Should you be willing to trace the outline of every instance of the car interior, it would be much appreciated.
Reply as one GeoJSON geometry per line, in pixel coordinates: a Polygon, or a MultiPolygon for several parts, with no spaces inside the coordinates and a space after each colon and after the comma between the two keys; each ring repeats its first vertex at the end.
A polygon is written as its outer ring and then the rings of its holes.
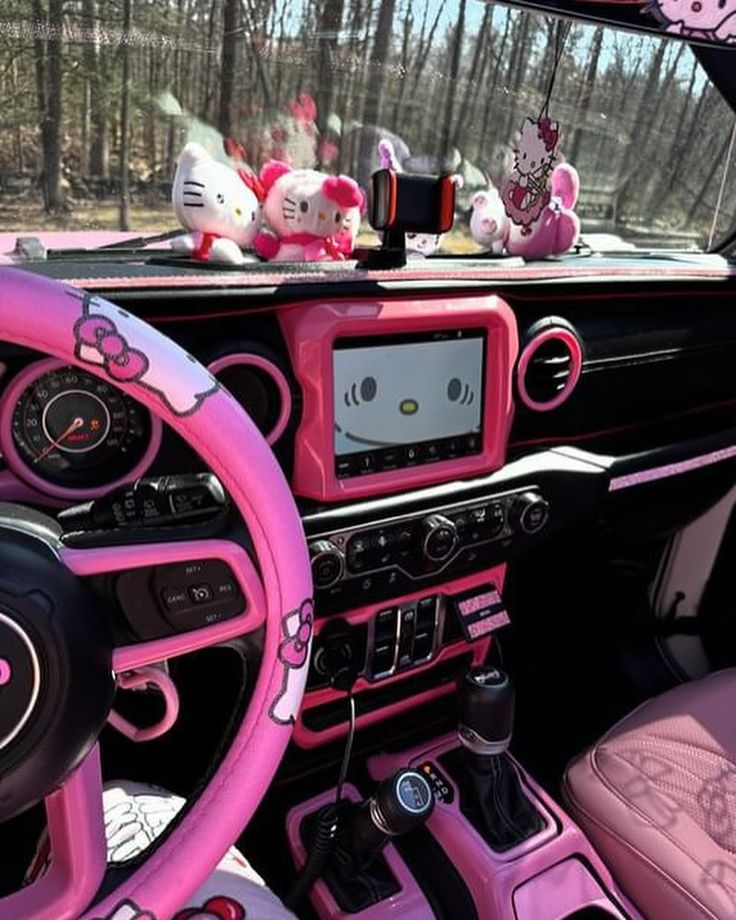
{"type": "MultiPolygon", "coordinates": [[[[639,48],[639,77],[631,76],[630,99],[661,48],[659,79],[691,94],[673,139],[709,152],[710,183],[692,236],[607,228],[610,204],[586,185],[581,135],[569,147],[580,161],[582,234],[566,252],[538,256],[445,250],[406,258],[412,233],[441,234],[469,221],[468,169],[397,166],[397,141],[374,170],[323,192],[342,210],[368,203],[359,220],[380,234],[344,257],[339,237],[324,261],[263,256],[232,265],[207,235],[197,252],[169,249],[170,228],[150,234],[0,224],[0,920],[313,920],[403,918],[457,920],[684,920],[736,917],[736,723],[729,716],[736,694],[736,415],[736,32],[669,30],[638,3],[537,2],[503,7],[509,41],[535,22],[553,69],[540,125],[554,109],[553,77],[568,55],[612,69],[639,48]],[[705,131],[706,109],[719,113],[712,136],[705,131]]],[[[641,174],[628,206],[665,179],[633,152],[628,168],[641,174]]],[[[0,39],[33,49],[29,36],[10,3],[0,39]]],[[[603,101],[588,98],[580,69],[573,93],[589,120],[606,121],[603,101]]],[[[461,2],[463,18],[480,29],[485,4],[461,2]]],[[[634,118],[639,140],[658,108],[641,104],[634,118]]],[[[602,170],[617,128],[613,124],[595,154],[602,170]]],[[[668,197],[661,214],[686,210],[684,192],[668,197]]],[[[196,208],[200,185],[190,177],[180,193],[196,208]]],[[[0,115],[0,206],[14,194],[2,181],[2,121],[0,115]]],[[[672,150],[647,137],[663,168],[672,150]]],[[[280,233],[274,248],[312,243],[280,233]]]]}

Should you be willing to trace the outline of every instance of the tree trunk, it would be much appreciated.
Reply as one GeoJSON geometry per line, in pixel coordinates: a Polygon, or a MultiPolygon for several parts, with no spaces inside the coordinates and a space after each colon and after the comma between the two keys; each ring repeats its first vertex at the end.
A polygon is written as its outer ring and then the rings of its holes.
{"type": "Polygon", "coordinates": [[[130,206],[130,175],[129,171],[130,141],[130,37],[132,14],[132,0],[123,0],[122,73],[120,136],[120,170],[119,175],[120,187],[119,210],[119,221],[121,230],[130,230],[129,210],[130,206]]]}
{"type": "MultiPolygon", "coordinates": [[[[363,127],[375,127],[379,125],[383,90],[385,82],[384,68],[389,54],[395,7],[395,0],[381,0],[377,24],[369,62],[369,68],[363,112],[363,127]]],[[[364,131],[361,138],[359,164],[363,168],[373,161],[373,135],[364,131]]]]}
{"type": "Polygon", "coordinates": [[[626,152],[619,174],[620,180],[615,199],[616,219],[625,208],[636,180],[636,166],[646,158],[649,138],[651,134],[654,114],[660,98],[659,85],[662,65],[667,47],[667,42],[661,40],[651,64],[648,76],[640,99],[626,152]]]}
{"type": "Polygon", "coordinates": [[[568,152],[569,159],[574,165],[579,159],[581,144],[587,119],[590,112],[592,97],[596,79],[603,39],[603,27],[597,27],[594,34],[587,66],[576,109],[574,121],[575,126],[568,152]]]}
{"type": "MultiPolygon", "coordinates": [[[[32,6],[34,21],[37,28],[34,32],[34,70],[38,116],[38,121],[40,128],[42,153],[46,148],[46,133],[48,128],[47,117],[46,74],[46,49],[45,44],[40,36],[41,30],[46,28],[48,24],[48,18],[40,0],[33,0],[32,6]]],[[[45,163],[42,169],[42,186],[44,202],[46,206],[46,189],[43,174],[45,163]]]]}
{"type": "Polygon", "coordinates": [[[448,159],[451,147],[452,127],[455,104],[455,88],[459,72],[464,33],[466,5],[466,0],[460,0],[460,4],[458,18],[454,32],[450,56],[449,69],[444,115],[441,126],[439,139],[438,154],[442,163],[448,159]]]}
{"type": "Polygon", "coordinates": [[[482,22],[477,37],[471,66],[454,129],[452,142],[453,146],[458,147],[461,133],[465,132],[467,125],[473,121],[473,115],[479,90],[479,83],[485,70],[494,9],[493,4],[488,3],[485,8],[482,22]]]}
{"type": "MultiPolygon", "coordinates": [[[[94,41],[87,39],[83,46],[83,60],[90,91],[90,103],[89,114],[90,126],[89,171],[92,176],[105,179],[109,174],[109,139],[106,82],[101,71],[101,59],[99,45],[99,41],[96,37],[94,41]]],[[[97,33],[99,28],[98,12],[96,8],[95,0],[83,0],[84,27],[97,33]]]]}
{"type": "Polygon", "coordinates": [[[63,23],[63,0],[49,0],[49,36],[47,42],[47,80],[48,90],[43,137],[44,181],[44,195],[46,210],[50,213],[58,211],[63,207],[63,197],[61,185],[62,94],[61,39],[63,23]]]}
{"type": "Polygon", "coordinates": [[[492,77],[487,92],[486,100],[480,137],[480,149],[482,154],[486,153],[485,148],[485,144],[491,119],[491,113],[494,107],[495,92],[509,36],[511,21],[511,12],[509,8],[505,8],[504,12],[505,16],[504,30],[497,54],[492,77]]]}
{"type": "Polygon", "coordinates": [[[342,23],[344,8],[344,0],[324,0],[319,23],[318,56],[319,61],[316,97],[317,113],[317,122],[320,132],[325,133],[327,126],[327,122],[332,108],[334,88],[334,75],[333,66],[335,54],[338,46],[338,38],[342,23]]]}
{"type": "Polygon", "coordinates": [[[223,137],[229,137],[232,133],[232,122],[238,34],[237,36],[240,0],[225,0],[223,21],[222,56],[218,124],[218,128],[223,137]]]}

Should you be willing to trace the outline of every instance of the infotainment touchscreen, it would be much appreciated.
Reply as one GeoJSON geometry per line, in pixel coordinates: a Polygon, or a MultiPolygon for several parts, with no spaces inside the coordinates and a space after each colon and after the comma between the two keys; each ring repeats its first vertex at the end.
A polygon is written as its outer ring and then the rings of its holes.
{"type": "Polygon", "coordinates": [[[335,473],[339,478],[384,471],[479,453],[482,448],[482,421],[483,417],[485,332],[477,329],[437,333],[429,335],[384,337],[367,339],[337,339],[333,352],[335,473]]]}

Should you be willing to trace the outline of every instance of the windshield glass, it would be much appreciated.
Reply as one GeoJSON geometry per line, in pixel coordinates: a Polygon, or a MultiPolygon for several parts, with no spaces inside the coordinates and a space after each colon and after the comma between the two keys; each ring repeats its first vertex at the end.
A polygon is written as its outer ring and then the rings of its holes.
{"type": "MultiPolygon", "coordinates": [[[[107,228],[162,232],[178,226],[169,198],[177,156],[187,141],[198,141],[218,157],[258,170],[268,158],[353,176],[364,188],[378,163],[378,141],[388,137],[403,171],[423,173],[448,170],[463,177],[454,229],[443,241],[444,252],[478,251],[470,234],[467,214],[473,194],[491,181],[499,185],[514,163],[513,149],[525,118],[538,119],[544,108],[559,126],[559,152],[579,170],[581,185],[578,207],[585,238],[601,247],[710,248],[732,232],[736,218],[735,118],[686,44],[558,20],[471,0],[67,0],[3,0],[0,22],[0,231],[107,228]]],[[[376,240],[364,221],[360,242],[376,240]]]]}

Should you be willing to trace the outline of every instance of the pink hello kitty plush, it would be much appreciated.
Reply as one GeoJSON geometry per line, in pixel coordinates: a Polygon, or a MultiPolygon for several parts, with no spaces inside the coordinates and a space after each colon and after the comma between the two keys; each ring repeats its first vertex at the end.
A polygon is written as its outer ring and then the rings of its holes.
{"type": "Polygon", "coordinates": [[[510,222],[506,214],[500,194],[497,188],[491,185],[487,191],[477,193],[472,200],[472,213],[470,219],[470,230],[474,240],[485,249],[495,254],[502,254],[504,250],[504,244],[510,228],[510,222]]]}
{"type": "Polygon", "coordinates": [[[730,44],[736,44],[736,0],[651,0],[646,7],[647,11],[652,13],[665,25],[665,31],[689,37],[705,39],[730,44]]]}
{"type": "Polygon", "coordinates": [[[217,161],[199,144],[193,142],[186,145],[179,158],[172,190],[172,201],[177,218],[189,232],[172,240],[171,248],[191,254],[195,260],[239,264],[256,259],[244,255],[243,250],[251,247],[260,226],[260,186],[256,177],[241,168],[237,171],[217,161]]]}
{"type": "Polygon", "coordinates": [[[579,191],[579,176],[574,167],[565,163],[554,168],[550,180],[550,200],[537,219],[528,227],[520,226],[511,221],[506,239],[506,249],[509,254],[523,257],[527,260],[539,259],[551,255],[564,253],[575,245],[580,233],[580,221],[573,209],[577,202],[579,191]]]}
{"type": "Polygon", "coordinates": [[[272,233],[259,233],[255,241],[256,253],[271,261],[292,262],[344,260],[352,254],[359,229],[361,213],[364,207],[364,195],[355,181],[347,176],[330,176],[308,169],[294,170],[283,162],[269,161],[260,172],[260,181],[265,191],[263,212],[272,233]]]}

